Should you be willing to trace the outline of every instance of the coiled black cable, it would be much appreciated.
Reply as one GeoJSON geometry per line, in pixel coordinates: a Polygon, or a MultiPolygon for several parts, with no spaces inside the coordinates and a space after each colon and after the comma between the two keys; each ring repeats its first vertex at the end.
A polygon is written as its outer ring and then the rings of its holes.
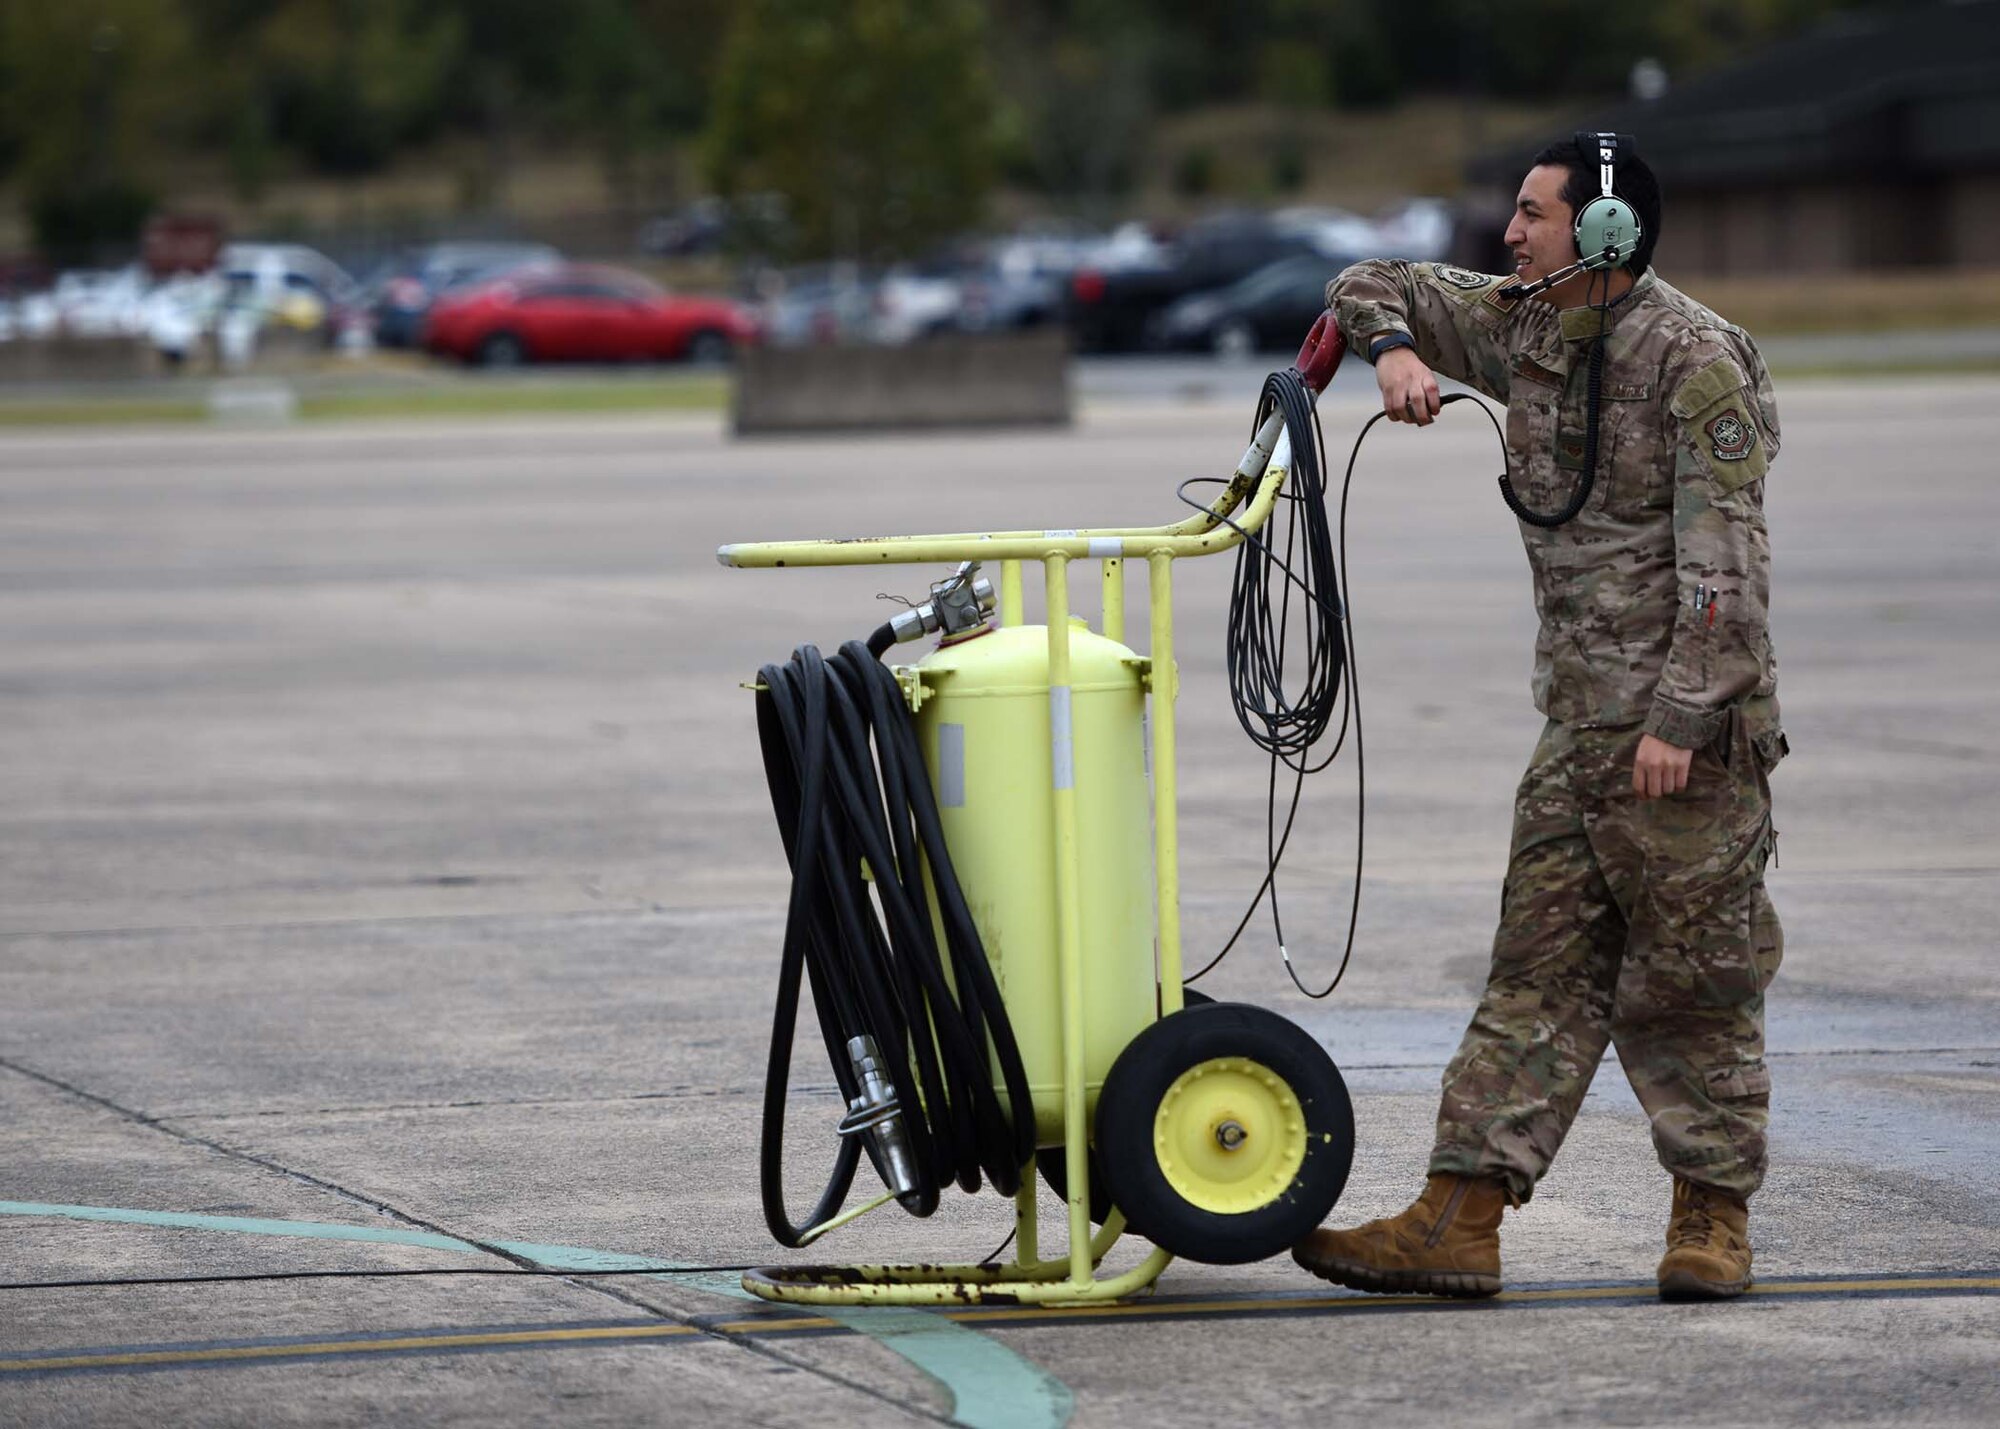
{"type": "MultiPolygon", "coordinates": [[[[1220,952],[1185,981],[1191,985],[1219,965],[1234,948],[1259,906],[1269,897],[1273,931],[1287,975],[1308,998],[1325,999],[1339,986],[1352,960],[1365,858],[1366,780],[1358,663],[1351,639],[1351,603],[1347,581],[1347,507],[1357,460],[1366,438],[1387,413],[1373,415],[1355,438],[1344,470],[1337,512],[1330,517],[1322,455],[1324,444],[1313,395],[1295,368],[1268,377],[1252,430],[1260,429],[1272,412],[1282,412],[1293,458],[1279,501],[1287,512],[1282,556],[1270,544],[1276,508],[1261,532],[1251,532],[1226,515],[1219,519],[1242,536],[1231,597],[1226,650],[1233,706],[1247,735],[1270,756],[1267,790],[1267,866],[1264,878],[1220,952]],[[1296,822],[1305,776],[1326,769],[1340,754],[1352,729],[1356,769],[1355,860],[1347,930],[1339,964],[1325,987],[1314,990],[1299,980],[1285,938],[1275,877],[1296,822]],[[1296,696],[1287,692],[1286,660],[1291,641],[1294,589],[1303,596],[1301,645],[1307,657],[1305,680],[1296,696]],[[1293,771],[1293,785],[1282,824],[1277,816],[1280,765],[1293,771]],[[1335,723],[1333,746],[1315,763],[1308,754],[1335,723]],[[1274,598],[1273,575],[1283,578],[1274,598]]],[[[1505,456],[1505,439],[1491,410],[1464,392],[1443,397],[1441,406],[1471,400],[1491,424],[1505,456]]],[[[1187,494],[1188,488],[1211,480],[1198,478],[1182,483],[1177,495],[1191,507],[1210,509],[1187,494]]]]}
{"type": "MultiPolygon", "coordinates": [[[[1013,1195],[1034,1149],[1034,1121],[1025,1070],[993,974],[946,850],[938,809],[900,685],[877,657],[893,638],[885,625],[865,644],[849,641],[829,660],[810,644],[759,671],[758,728],[772,801],[793,876],[764,1098],[760,1180],[766,1222],[780,1244],[796,1247],[806,1232],[790,1221],[782,1190],[783,1121],[801,978],[809,976],[821,1033],[844,1098],[851,1102],[860,1090],[846,1047],[850,1037],[872,1036],[899,1107],[918,1184],[898,1200],[917,1216],[931,1215],[946,1181],[973,1192],[985,1177],[1003,1194],[1013,1195]],[[936,941],[925,873],[936,893],[946,948],[936,941]],[[992,1084],[996,1060],[1005,1089],[1004,1102],[992,1084]]],[[[871,1135],[846,1136],[807,1228],[837,1213],[848,1192],[863,1148],[889,1181],[871,1135]]]]}
{"type": "MultiPolygon", "coordinates": [[[[1232,586],[1225,653],[1233,708],[1246,735],[1269,756],[1266,874],[1234,931],[1214,958],[1186,980],[1192,983],[1221,964],[1267,896],[1280,957],[1293,984],[1308,997],[1325,998],[1338,986],[1351,959],[1356,930],[1365,844],[1365,781],[1357,668],[1347,629],[1345,506],[1364,429],[1347,464],[1336,526],[1328,509],[1322,438],[1312,392],[1295,368],[1270,374],[1260,396],[1253,431],[1274,412],[1281,414],[1293,457],[1279,502],[1285,512],[1282,555],[1271,544],[1277,508],[1260,532],[1250,532],[1225,515],[1221,520],[1242,535],[1232,586]],[[1306,988],[1293,966],[1284,930],[1275,877],[1296,821],[1305,776],[1323,770],[1339,755],[1352,729],[1357,763],[1356,860],[1348,929],[1340,965],[1324,989],[1306,988]],[[1288,688],[1287,651],[1302,649],[1307,661],[1298,691],[1288,688]],[[1282,825],[1277,815],[1280,766],[1293,770],[1293,786],[1282,825]],[[1315,763],[1310,755],[1338,718],[1333,747],[1315,763]]],[[[1199,480],[1183,483],[1178,495],[1191,506],[1208,509],[1186,493],[1199,480]]]]}

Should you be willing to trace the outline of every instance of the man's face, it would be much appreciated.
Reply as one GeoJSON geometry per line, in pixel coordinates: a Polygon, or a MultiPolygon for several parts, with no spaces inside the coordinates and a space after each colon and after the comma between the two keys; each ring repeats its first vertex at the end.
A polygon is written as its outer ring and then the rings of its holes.
{"type": "Polygon", "coordinates": [[[1529,283],[1576,262],[1573,208],[1560,196],[1568,172],[1562,166],[1544,165],[1531,169],[1518,192],[1514,215],[1503,239],[1515,259],[1515,281],[1529,283]]]}

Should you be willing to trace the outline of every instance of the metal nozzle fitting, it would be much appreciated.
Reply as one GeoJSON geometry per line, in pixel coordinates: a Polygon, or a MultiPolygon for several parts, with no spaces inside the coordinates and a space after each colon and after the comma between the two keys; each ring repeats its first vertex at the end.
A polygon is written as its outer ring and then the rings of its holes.
{"type": "Polygon", "coordinates": [[[865,1133],[870,1136],[881,1159],[891,1190],[900,1197],[917,1193],[919,1185],[898,1099],[883,1067],[878,1046],[872,1037],[864,1034],[848,1039],[847,1050],[860,1087],[838,1129],[843,1137],[865,1133]]]}
{"type": "Polygon", "coordinates": [[[997,602],[991,581],[978,576],[979,561],[966,561],[946,580],[932,584],[930,601],[898,614],[889,621],[898,643],[915,641],[932,632],[954,635],[982,624],[997,602]]]}

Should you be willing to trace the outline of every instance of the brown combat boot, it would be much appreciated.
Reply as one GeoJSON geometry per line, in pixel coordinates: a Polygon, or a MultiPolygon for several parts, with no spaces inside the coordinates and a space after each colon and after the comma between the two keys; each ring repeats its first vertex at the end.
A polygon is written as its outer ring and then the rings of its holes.
{"type": "Polygon", "coordinates": [[[1742,1295],[1750,1287],[1752,1253],[1747,1231],[1747,1202],[1737,1197],[1676,1177],[1670,1222],[1666,1238],[1668,1249],[1658,1268],[1659,1294],[1664,1301],[1727,1299],[1742,1295]]]}
{"type": "Polygon", "coordinates": [[[1317,1229],[1294,1248],[1293,1255],[1298,1264],[1322,1278],[1360,1290],[1387,1293],[1416,1293],[1465,1298],[1491,1297],[1501,1289],[1498,1227],[1511,1198],[1502,1181],[1433,1173],[1417,1203],[1398,1215],[1349,1230],[1317,1229]]]}

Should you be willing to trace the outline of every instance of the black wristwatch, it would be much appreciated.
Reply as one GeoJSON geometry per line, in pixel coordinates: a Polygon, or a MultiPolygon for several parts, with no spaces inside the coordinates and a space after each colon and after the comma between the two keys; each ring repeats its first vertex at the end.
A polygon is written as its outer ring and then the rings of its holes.
{"type": "Polygon", "coordinates": [[[1367,357],[1372,366],[1384,353],[1397,347],[1408,347],[1414,349],[1414,341],[1406,332],[1390,332],[1376,338],[1368,345],[1367,357]]]}

